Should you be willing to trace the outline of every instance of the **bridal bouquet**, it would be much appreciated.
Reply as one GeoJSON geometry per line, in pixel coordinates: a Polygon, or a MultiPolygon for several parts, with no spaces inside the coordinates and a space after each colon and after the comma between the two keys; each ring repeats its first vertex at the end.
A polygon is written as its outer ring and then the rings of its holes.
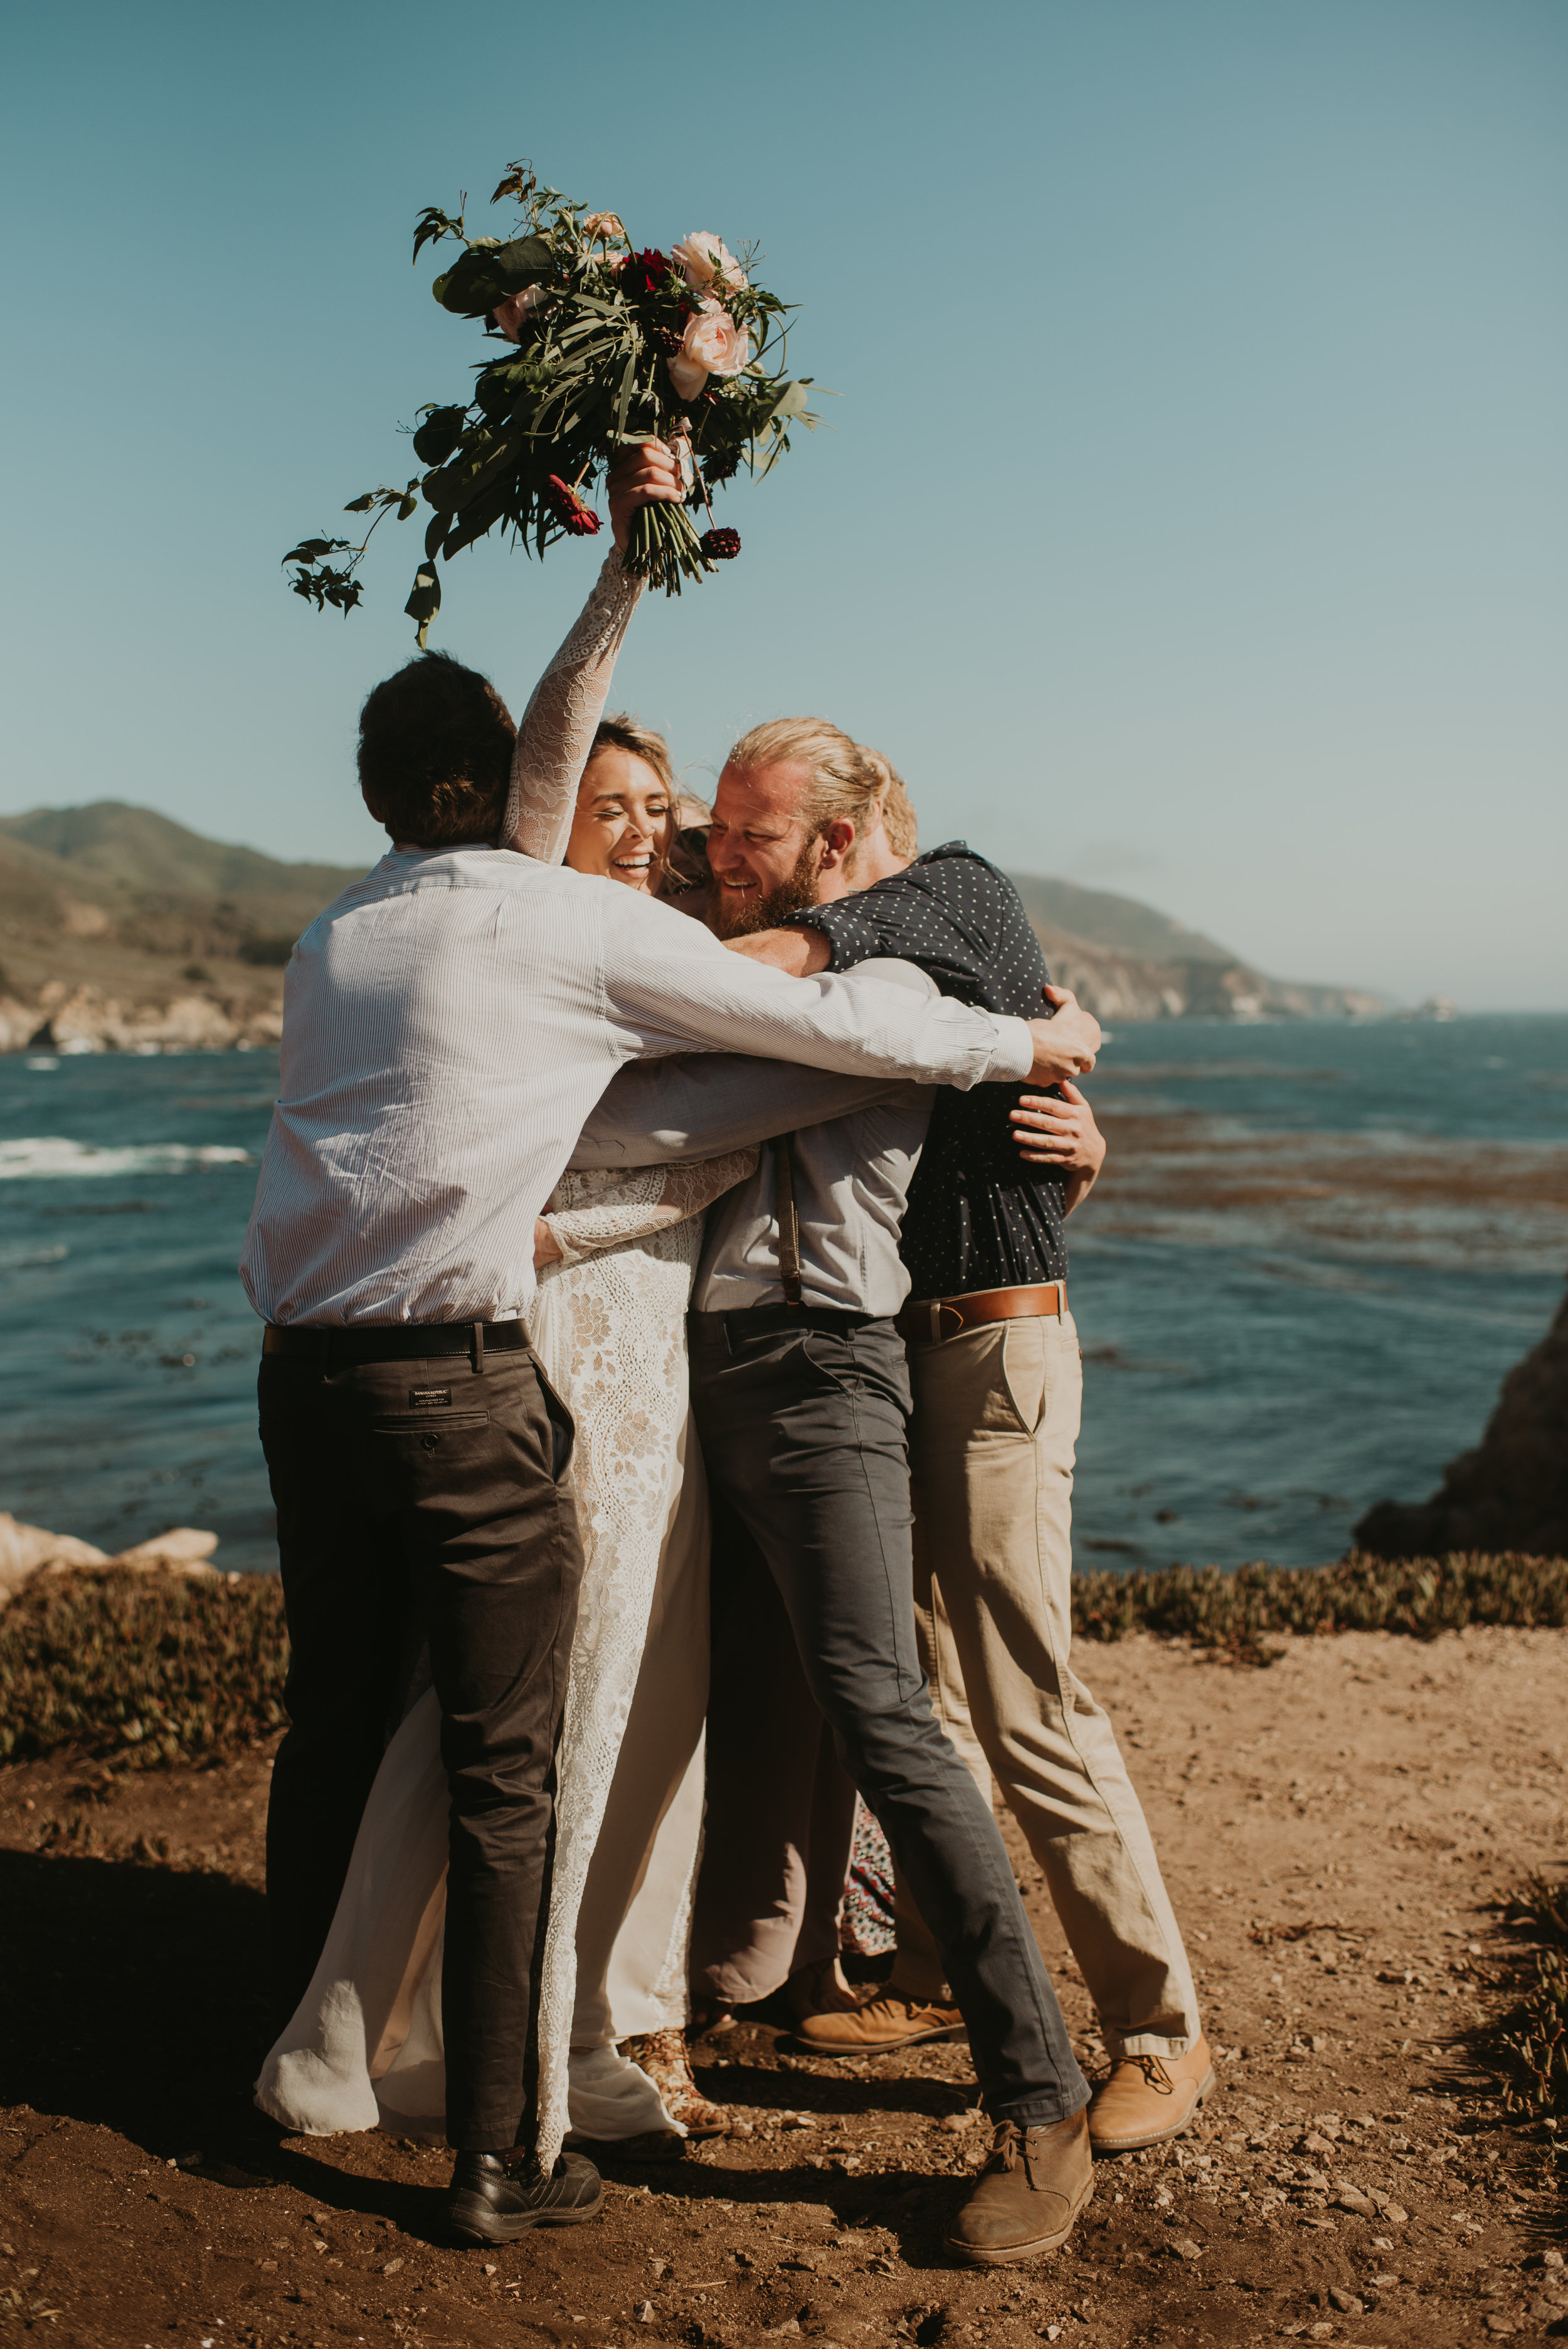
{"type": "MultiPolygon", "coordinates": [[[[672,446],[681,464],[686,501],[647,503],[637,510],[626,558],[630,570],[673,593],[740,551],[738,533],[714,526],[709,492],[747,466],[761,476],[789,447],[791,425],[816,426],[806,401],[810,378],[789,379],[784,365],[786,305],[751,281],[752,252],[736,257],[717,234],[700,230],[668,249],[634,249],[615,213],[585,212],[519,164],[508,171],[491,202],[513,201],[521,213],[512,237],[469,236],[463,218],[427,207],[417,223],[413,253],[452,238],[464,248],[431,289],[446,311],[481,324],[502,347],[479,360],[470,399],[422,409],[411,445],[424,471],[400,489],[379,487],[350,502],[346,512],[407,519],[423,502],[430,511],[422,561],[407,606],[422,647],[441,599],[437,564],[499,528],[541,554],[558,539],[594,534],[602,524],[588,498],[620,450],[655,437],[672,446]],[[709,523],[699,536],[693,512],[709,523]]],[[[304,540],[284,557],[296,595],[347,613],[363,595],[355,574],[369,542],[321,537],[304,540]]]]}

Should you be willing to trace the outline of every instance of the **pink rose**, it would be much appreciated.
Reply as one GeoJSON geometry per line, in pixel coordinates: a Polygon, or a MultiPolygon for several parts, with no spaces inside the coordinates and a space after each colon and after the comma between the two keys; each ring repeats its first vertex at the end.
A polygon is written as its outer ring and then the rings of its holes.
{"type": "Polygon", "coordinates": [[[748,282],[738,262],[716,234],[708,232],[695,232],[673,247],[673,256],[694,291],[706,292],[717,282],[727,290],[741,290],[748,282]]]}
{"type": "Polygon", "coordinates": [[[613,212],[600,212],[587,215],[583,223],[583,233],[590,243],[612,243],[627,242],[625,230],[618,215],[613,212]]]}
{"type": "Polygon", "coordinates": [[[669,371],[678,395],[686,401],[697,396],[710,373],[727,378],[736,376],[750,363],[751,350],[748,336],[722,306],[709,298],[687,323],[679,352],[668,360],[669,371]]]}
{"type": "Polygon", "coordinates": [[[521,342],[522,326],[528,318],[546,299],[545,289],[538,285],[531,285],[497,305],[490,315],[494,324],[507,339],[515,344],[521,342]]]}

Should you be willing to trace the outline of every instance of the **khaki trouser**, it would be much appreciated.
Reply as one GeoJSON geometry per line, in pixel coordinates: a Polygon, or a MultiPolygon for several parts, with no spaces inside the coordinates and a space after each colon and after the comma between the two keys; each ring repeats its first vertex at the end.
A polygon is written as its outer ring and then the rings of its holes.
{"type": "MultiPolygon", "coordinates": [[[[915,1604],[922,1656],[940,1722],[989,1801],[993,1773],[1032,1850],[1097,2010],[1109,2054],[1181,2055],[1200,2031],[1191,1974],[1142,1813],[1108,1717],[1070,1667],[1070,1493],[1081,1403],[1081,1366],[1076,1328],[1066,1315],[985,1325],[945,1340],[908,1341],[914,1404],[910,1446],[914,1505],[915,1604]]],[[[903,1994],[931,2000],[944,1992],[936,1947],[901,1884],[896,1912],[898,1952],[892,1986],[903,1994]]]]}

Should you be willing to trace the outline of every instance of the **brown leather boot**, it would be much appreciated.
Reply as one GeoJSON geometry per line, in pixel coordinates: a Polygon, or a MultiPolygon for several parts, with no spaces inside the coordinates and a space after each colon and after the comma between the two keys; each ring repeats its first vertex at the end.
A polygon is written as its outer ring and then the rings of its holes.
{"type": "Polygon", "coordinates": [[[990,2158],[946,2237],[946,2249],[965,2262],[985,2265],[1013,2264],[1055,2251],[1065,2241],[1077,2217],[1094,2189],[1093,2162],[1086,2115],[1082,2110],[1054,2125],[1025,2128],[1008,2120],[996,2124],[990,2158]]]}
{"type": "Polygon", "coordinates": [[[1184,2056],[1164,2059],[1150,2054],[1122,2057],[1095,2091],[1088,2111],[1089,2130],[1095,2150],[1109,2154],[1137,2150],[1164,2142],[1184,2134],[1216,2085],[1210,2050],[1202,2034],[1184,2056]]]}
{"type": "Polygon", "coordinates": [[[965,2029],[958,2008],[913,2000],[890,1992],[850,2012],[818,2013],[805,2016],[798,2024],[797,2036],[815,2053],[834,2056],[849,2056],[897,2049],[918,2044],[960,2036],[965,2029]]]}

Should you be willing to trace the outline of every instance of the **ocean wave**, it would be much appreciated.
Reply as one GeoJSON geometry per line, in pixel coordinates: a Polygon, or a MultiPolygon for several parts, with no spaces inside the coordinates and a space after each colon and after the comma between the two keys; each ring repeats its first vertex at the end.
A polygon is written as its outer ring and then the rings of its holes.
{"type": "Polygon", "coordinates": [[[242,1148],[217,1145],[151,1144],[98,1148],[63,1137],[31,1137],[0,1143],[0,1179],[47,1179],[116,1176],[188,1171],[216,1166],[253,1163],[251,1154],[242,1148]]]}

